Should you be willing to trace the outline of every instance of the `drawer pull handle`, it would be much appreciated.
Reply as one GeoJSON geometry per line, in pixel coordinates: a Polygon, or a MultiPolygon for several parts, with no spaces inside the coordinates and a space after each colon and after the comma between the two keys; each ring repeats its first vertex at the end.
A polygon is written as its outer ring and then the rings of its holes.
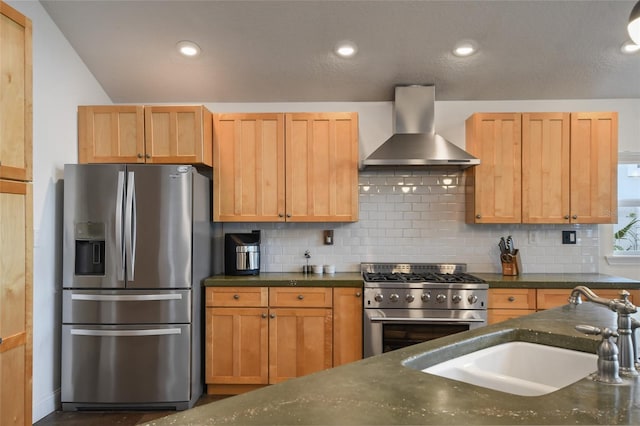
{"type": "Polygon", "coordinates": [[[508,299],[509,302],[513,302],[517,299],[513,296],[509,296],[508,299]]]}
{"type": "Polygon", "coordinates": [[[361,293],[360,292],[356,292],[355,295],[357,298],[361,297],[361,293]]]}
{"type": "Polygon", "coordinates": [[[298,299],[301,300],[305,299],[304,298],[304,295],[300,294],[299,296],[298,294],[298,299]]]}
{"type": "Polygon", "coordinates": [[[239,300],[240,296],[238,294],[234,294],[233,297],[235,300],[239,300]]]}
{"type": "Polygon", "coordinates": [[[269,317],[273,319],[277,316],[273,313],[268,316],[271,316],[269,317]]]}
{"type": "Polygon", "coordinates": [[[261,316],[264,320],[265,319],[267,318],[267,314],[266,313],[262,313],[261,316]]]}

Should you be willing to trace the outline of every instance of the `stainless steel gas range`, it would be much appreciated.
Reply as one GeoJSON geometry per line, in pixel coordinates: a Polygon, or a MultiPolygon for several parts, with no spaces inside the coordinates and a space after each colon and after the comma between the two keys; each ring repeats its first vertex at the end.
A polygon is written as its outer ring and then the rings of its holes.
{"type": "Polygon", "coordinates": [[[488,285],[481,279],[466,273],[466,264],[456,263],[445,264],[425,263],[397,264],[389,263],[361,263],[361,270],[364,283],[364,291],[363,352],[366,357],[486,325],[487,309],[488,285]]]}

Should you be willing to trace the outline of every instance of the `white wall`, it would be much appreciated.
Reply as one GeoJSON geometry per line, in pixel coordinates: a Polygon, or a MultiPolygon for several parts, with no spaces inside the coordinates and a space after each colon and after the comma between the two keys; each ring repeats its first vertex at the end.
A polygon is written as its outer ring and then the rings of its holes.
{"type": "MultiPolygon", "coordinates": [[[[603,257],[598,226],[573,226],[578,232],[580,244],[572,247],[559,245],[559,226],[467,226],[462,221],[462,178],[457,176],[458,186],[444,189],[439,173],[419,173],[406,176],[385,172],[366,172],[361,174],[361,221],[353,224],[239,224],[226,226],[228,232],[264,227],[266,236],[265,256],[266,270],[296,270],[303,262],[300,249],[311,248],[313,262],[338,264],[341,270],[355,270],[359,261],[396,259],[413,261],[454,260],[470,263],[471,269],[478,271],[497,270],[494,247],[498,236],[512,233],[522,248],[527,272],[556,271],[599,271],[598,259],[603,257]],[[323,247],[320,236],[322,229],[336,229],[336,245],[323,247]],[[417,193],[404,194],[401,187],[414,186],[417,193]],[[380,236],[388,246],[381,250],[380,236]],[[528,242],[532,230],[535,242],[528,242]]],[[[111,104],[110,100],[37,1],[7,0],[10,5],[33,20],[34,106],[34,306],[34,340],[33,405],[35,422],[59,407],[60,374],[60,280],[62,191],[61,184],[63,164],[77,162],[76,107],[81,104],[111,104]]],[[[582,101],[436,102],[436,126],[441,134],[464,147],[464,119],[475,111],[530,111],[615,110],[620,112],[620,150],[639,151],[640,119],[640,100],[586,100],[582,101]]],[[[217,112],[268,111],[356,111],[360,113],[360,143],[362,157],[372,151],[392,133],[392,102],[364,103],[336,103],[307,103],[207,104],[210,109],[217,112]]],[[[634,276],[637,266],[627,269],[610,269],[608,273],[626,276],[634,276]]]]}
{"type": "Polygon", "coordinates": [[[33,24],[33,171],[34,227],[33,348],[33,418],[34,422],[55,410],[59,403],[60,377],[60,305],[61,247],[60,230],[62,206],[62,190],[61,183],[63,164],[77,162],[76,108],[78,104],[96,103],[110,104],[111,101],[60,32],[38,1],[8,0],[7,3],[31,19],[33,24]]]}

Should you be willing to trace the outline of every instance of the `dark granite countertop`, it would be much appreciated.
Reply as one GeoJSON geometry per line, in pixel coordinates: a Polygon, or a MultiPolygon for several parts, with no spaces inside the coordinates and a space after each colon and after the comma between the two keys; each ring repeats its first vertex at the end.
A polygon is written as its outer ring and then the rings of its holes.
{"type": "MultiPolygon", "coordinates": [[[[606,288],[640,289],[640,281],[633,280],[626,278],[594,273],[558,273],[524,274],[517,276],[505,276],[495,273],[479,273],[471,272],[471,274],[479,277],[488,282],[490,288],[572,288],[578,285],[586,285],[593,289],[606,288]]],[[[341,287],[362,287],[362,280],[360,272],[342,272],[330,274],[274,273],[268,272],[253,276],[236,276],[218,275],[210,277],[204,280],[204,286],[318,286],[341,287]]]]}
{"type": "Polygon", "coordinates": [[[314,274],[292,273],[273,273],[270,272],[257,275],[245,276],[238,276],[218,275],[207,278],[203,281],[205,286],[282,286],[321,287],[325,286],[330,287],[361,287],[363,283],[361,274],[357,272],[342,272],[331,274],[314,274]]]}
{"type": "Polygon", "coordinates": [[[517,276],[506,276],[496,273],[475,273],[471,272],[471,274],[483,279],[488,282],[490,288],[572,288],[578,285],[585,285],[593,289],[605,288],[636,289],[640,289],[640,281],[619,277],[596,273],[530,273],[517,276]]]}
{"type": "Polygon", "coordinates": [[[575,331],[574,326],[580,324],[615,327],[616,315],[605,307],[586,302],[578,306],[567,305],[416,345],[201,406],[150,422],[149,425],[207,425],[218,424],[273,425],[313,424],[318,425],[366,425],[417,424],[460,425],[483,424],[501,425],[532,424],[611,424],[640,425],[640,379],[627,379],[621,385],[605,385],[586,378],[564,388],[546,395],[531,397],[519,396],[475,386],[425,373],[405,365],[422,368],[473,350],[512,340],[526,340],[595,353],[598,340],[595,336],[585,336],[575,331]]]}

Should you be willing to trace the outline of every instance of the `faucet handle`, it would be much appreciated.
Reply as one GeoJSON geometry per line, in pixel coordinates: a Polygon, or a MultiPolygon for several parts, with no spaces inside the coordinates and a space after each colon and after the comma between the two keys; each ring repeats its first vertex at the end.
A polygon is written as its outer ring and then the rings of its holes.
{"type": "Polygon", "coordinates": [[[618,337],[618,333],[606,327],[603,329],[594,326],[586,325],[575,325],[575,329],[580,332],[589,335],[602,335],[603,339],[607,339],[610,337],[618,337]]]}
{"type": "Polygon", "coordinates": [[[617,384],[623,382],[619,375],[618,347],[609,339],[612,337],[618,337],[618,333],[606,327],[602,329],[597,327],[586,325],[576,325],[575,329],[583,333],[591,335],[601,335],[602,339],[598,346],[596,353],[598,355],[597,372],[593,377],[593,380],[610,384],[617,384]]]}

